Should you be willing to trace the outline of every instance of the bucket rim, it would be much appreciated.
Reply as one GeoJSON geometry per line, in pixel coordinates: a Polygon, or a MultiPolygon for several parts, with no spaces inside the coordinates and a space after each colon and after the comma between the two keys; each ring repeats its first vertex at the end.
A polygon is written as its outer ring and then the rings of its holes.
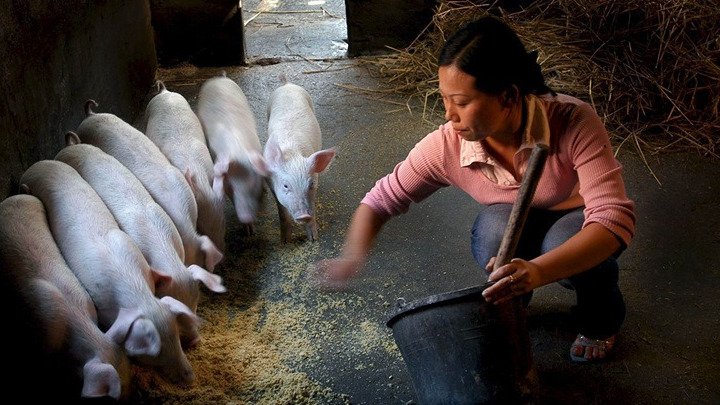
{"type": "Polygon", "coordinates": [[[445,292],[414,300],[406,304],[403,298],[398,298],[395,304],[394,309],[388,316],[386,322],[386,326],[392,328],[393,324],[398,321],[401,317],[420,310],[427,307],[450,303],[471,296],[480,294],[493,283],[486,283],[482,285],[467,287],[456,290],[445,292]]]}

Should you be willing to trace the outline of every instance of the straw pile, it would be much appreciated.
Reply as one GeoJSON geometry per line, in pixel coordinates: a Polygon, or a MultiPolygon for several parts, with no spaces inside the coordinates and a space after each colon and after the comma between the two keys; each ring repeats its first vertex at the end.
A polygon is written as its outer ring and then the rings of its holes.
{"type": "Polygon", "coordinates": [[[699,0],[658,0],[650,1],[618,0],[536,0],[520,11],[508,12],[498,2],[446,1],[440,0],[433,20],[412,44],[387,56],[365,59],[386,77],[393,91],[408,95],[408,105],[420,100],[424,119],[436,120],[443,111],[437,92],[437,72],[436,57],[445,39],[461,25],[470,20],[489,14],[499,16],[518,33],[528,50],[538,50],[540,64],[550,87],[557,91],[575,96],[592,104],[604,120],[613,141],[619,147],[630,143],[640,152],[686,151],[690,149],[715,158],[720,157],[720,12],[716,3],[699,0]]]}

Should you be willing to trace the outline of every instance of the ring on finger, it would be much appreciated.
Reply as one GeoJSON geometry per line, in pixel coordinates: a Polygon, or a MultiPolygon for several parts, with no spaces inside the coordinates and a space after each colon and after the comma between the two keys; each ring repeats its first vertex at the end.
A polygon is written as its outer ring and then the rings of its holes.
{"type": "Polygon", "coordinates": [[[511,275],[510,274],[509,279],[510,284],[514,284],[515,283],[515,279],[513,275],[511,275]]]}

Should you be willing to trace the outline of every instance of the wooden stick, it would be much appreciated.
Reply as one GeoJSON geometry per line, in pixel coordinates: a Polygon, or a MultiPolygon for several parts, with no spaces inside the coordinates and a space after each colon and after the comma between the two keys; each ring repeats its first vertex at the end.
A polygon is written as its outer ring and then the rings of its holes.
{"type": "Polygon", "coordinates": [[[514,255],[535,191],[543,170],[549,147],[544,144],[536,144],[531,153],[527,169],[524,176],[514,204],[511,213],[500,248],[495,261],[493,269],[496,269],[510,262],[514,255]]]}

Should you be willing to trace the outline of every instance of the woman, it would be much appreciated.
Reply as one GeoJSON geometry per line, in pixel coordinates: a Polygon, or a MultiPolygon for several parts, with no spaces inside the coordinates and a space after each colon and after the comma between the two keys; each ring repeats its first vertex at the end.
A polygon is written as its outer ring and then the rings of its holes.
{"type": "Polygon", "coordinates": [[[407,212],[411,203],[423,200],[442,187],[455,186],[465,191],[483,206],[472,228],[471,249],[478,263],[489,272],[488,280],[497,282],[483,293],[486,301],[499,303],[522,294],[527,303],[534,289],[553,282],[575,290],[578,304],[572,308],[579,322],[579,332],[570,349],[571,360],[582,362],[601,360],[610,353],[625,316],[625,304],[618,286],[618,267],[616,259],[633,238],[635,222],[634,204],[626,195],[620,165],[614,157],[608,135],[596,112],[588,104],[570,96],[557,94],[547,87],[534,53],[528,54],[518,36],[498,18],[485,17],[464,26],[446,42],[439,56],[439,87],[448,121],[419,142],[391,173],[379,180],[363,199],[353,215],[340,257],[317,262],[313,278],[325,288],[340,288],[362,270],[369,252],[384,223],[394,216],[407,212]],[[549,152],[513,261],[492,271],[492,264],[501,242],[532,148],[537,143],[549,144],[549,152]]]}

